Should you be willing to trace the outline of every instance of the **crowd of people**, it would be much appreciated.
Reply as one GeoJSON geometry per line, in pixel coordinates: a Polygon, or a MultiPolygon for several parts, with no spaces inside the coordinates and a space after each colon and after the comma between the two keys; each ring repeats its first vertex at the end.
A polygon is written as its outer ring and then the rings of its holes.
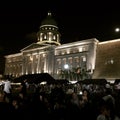
{"type": "Polygon", "coordinates": [[[120,120],[120,90],[115,88],[113,85],[109,84],[104,85],[88,84],[77,83],[73,84],[63,84],[65,83],[59,84],[29,84],[29,86],[25,79],[25,81],[21,82],[20,87],[20,91],[15,94],[13,94],[13,85],[12,87],[10,80],[6,80],[0,84],[4,86],[0,93],[0,110],[1,116],[7,113],[9,113],[9,117],[15,118],[16,120],[16,116],[22,119],[41,119],[39,118],[46,120],[65,120],[78,119],[89,120],[87,119],[96,120],[120,120]]]}

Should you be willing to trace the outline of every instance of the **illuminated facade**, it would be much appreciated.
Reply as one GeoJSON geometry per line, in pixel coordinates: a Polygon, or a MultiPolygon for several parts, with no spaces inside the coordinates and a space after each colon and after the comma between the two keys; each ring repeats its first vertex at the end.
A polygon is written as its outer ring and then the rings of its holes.
{"type": "Polygon", "coordinates": [[[69,68],[68,67],[69,71],[71,71],[75,68],[80,68],[88,70],[90,70],[91,75],[95,67],[96,49],[98,41],[98,40],[94,38],[92,39],[84,40],[61,45],[60,42],[61,34],[60,36],[56,22],[52,17],[51,13],[48,13],[47,17],[41,22],[41,26],[37,34],[38,43],[34,43],[20,50],[20,53],[19,53],[8,55],[5,56],[6,61],[5,62],[5,75],[12,75],[15,77],[17,77],[24,74],[30,74],[47,72],[48,73],[54,77],[56,78],[60,78],[60,72],[66,70],[67,68],[63,67],[67,64],[69,68]]]}
{"type": "MultiPolygon", "coordinates": [[[[108,49],[105,46],[104,42],[100,42],[95,38],[77,41],[75,42],[63,44],[61,46],[60,39],[61,41],[61,36],[58,30],[58,27],[56,22],[52,17],[51,13],[48,13],[47,17],[41,22],[41,25],[39,30],[37,34],[37,42],[30,45],[22,49],[19,53],[8,55],[5,56],[5,70],[4,74],[7,75],[12,75],[15,77],[26,74],[42,73],[46,72],[53,76],[54,78],[59,79],[57,78],[62,78],[61,73],[61,71],[66,71],[70,73],[72,74],[73,70],[77,69],[75,68],[81,68],[75,72],[80,72],[79,70],[83,69],[87,71],[88,71],[91,76],[93,75],[93,78],[113,78],[113,76],[111,76],[103,75],[102,68],[103,65],[105,70],[106,70],[105,65],[109,64],[110,61],[112,65],[115,63],[115,56],[111,57],[113,53],[111,51],[111,54],[108,52],[103,54],[103,50],[109,51],[111,48],[110,46],[115,42],[106,42],[107,44],[105,45],[109,46],[108,49]],[[108,53],[107,60],[106,57],[105,57],[108,53]],[[103,61],[103,55],[105,59],[103,61]]],[[[117,44],[114,45],[115,48],[116,45],[118,49],[119,47],[120,40],[119,39],[117,44]]],[[[115,53],[115,49],[114,48],[114,53],[115,53]]],[[[114,78],[116,77],[114,74],[114,78]]],[[[69,75],[70,78],[70,74],[69,75]]]]}
{"type": "Polygon", "coordinates": [[[120,50],[120,39],[115,39],[113,40],[106,41],[102,42],[99,42],[97,49],[96,60],[95,70],[93,76],[91,76],[95,79],[97,78],[101,79],[105,79],[104,78],[108,80],[111,80],[120,79],[120,54],[119,56],[120,50]]]}

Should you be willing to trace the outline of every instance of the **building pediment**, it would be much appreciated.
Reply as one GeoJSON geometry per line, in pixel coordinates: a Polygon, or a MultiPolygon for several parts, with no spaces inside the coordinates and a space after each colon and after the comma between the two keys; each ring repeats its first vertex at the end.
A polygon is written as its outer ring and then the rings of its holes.
{"type": "Polygon", "coordinates": [[[21,51],[26,51],[36,49],[45,47],[47,45],[35,43],[33,43],[28,46],[20,50],[21,51]]]}

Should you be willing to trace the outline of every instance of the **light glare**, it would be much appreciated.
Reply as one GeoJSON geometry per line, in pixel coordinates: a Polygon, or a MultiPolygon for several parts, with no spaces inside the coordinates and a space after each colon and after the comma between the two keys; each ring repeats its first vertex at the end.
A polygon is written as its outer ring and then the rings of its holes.
{"type": "Polygon", "coordinates": [[[120,30],[120,28],[116,28],[115,31],[115,32],[119,32],[120,30]]]}

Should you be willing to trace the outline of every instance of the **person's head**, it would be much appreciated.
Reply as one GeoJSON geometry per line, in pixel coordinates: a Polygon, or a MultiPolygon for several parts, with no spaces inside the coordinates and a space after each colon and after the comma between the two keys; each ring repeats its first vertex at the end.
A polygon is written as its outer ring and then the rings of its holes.
{"type": "Polygon", "coordinates": [[[83,89],[82,94],[83,92],[83,96],[88,96],[89,92],[87,89],[83,89]]]}
{"type": "Polygon", "coordinates": [[[110,110],[109,106],[105,105],[102,105],[100,109],[101,114],[102,114],[109,117],[110,115],[110,110]]]}

